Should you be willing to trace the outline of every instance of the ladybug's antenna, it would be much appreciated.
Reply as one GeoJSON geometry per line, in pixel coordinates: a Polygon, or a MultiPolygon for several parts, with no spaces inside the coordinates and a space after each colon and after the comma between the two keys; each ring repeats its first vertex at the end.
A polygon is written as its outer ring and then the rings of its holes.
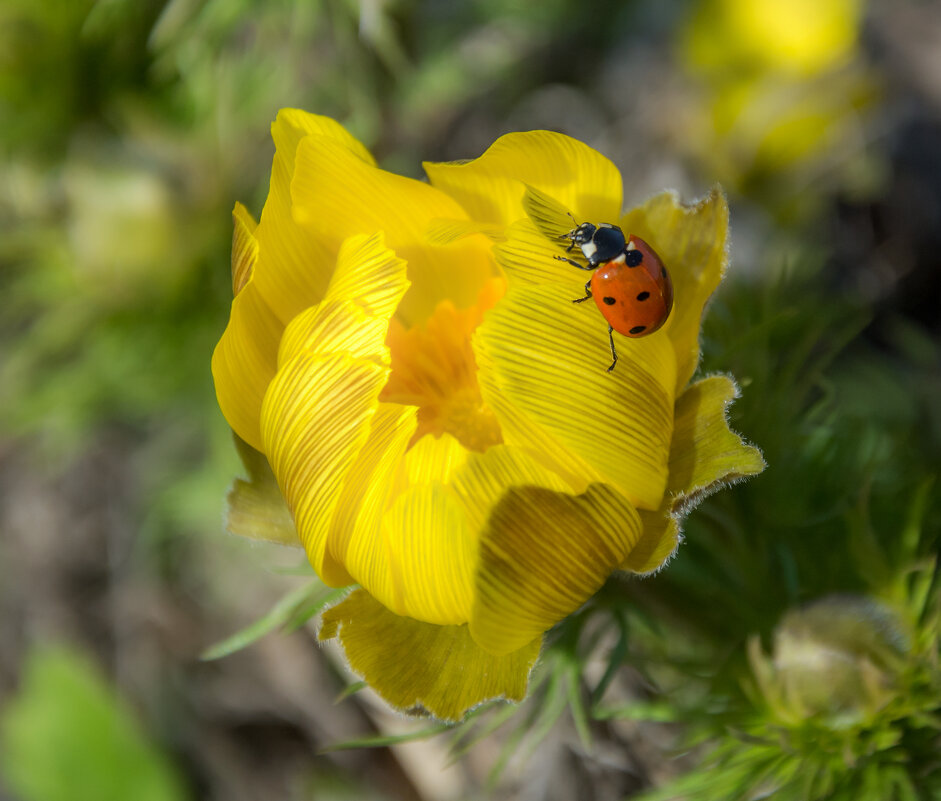
{"type": "MultiPolygon", "coordinates": [[[[577,220],[571,212],[567,210],[566,214],[572,219],[576,229],[580,226],[577,220]]],[[[563,239],[567,238],[571,239],[574,232],[574,228],[573,230],[558,236],[559,239],[563,239]]]]}

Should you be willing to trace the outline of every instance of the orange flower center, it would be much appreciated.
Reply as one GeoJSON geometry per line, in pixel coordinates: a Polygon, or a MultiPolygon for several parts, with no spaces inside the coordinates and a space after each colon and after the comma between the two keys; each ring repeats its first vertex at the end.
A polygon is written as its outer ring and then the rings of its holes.
{"type": "Polygon", "coordinates": [[[391,321],[387,342],[391,356],[391,373],[380,397],[381,401],[418,406],[418,425],[412,444],[428,433],[440,437],[444,432],[452,435],[467,449],[482,452],[503,441],[499,424],[493,412],[483,401],[477,380],[477,368],[470,339],[485,314],[504,294],[505,286],[503,279],[492,279],[485,284],[474,307],[458,310],[450,300],[439,303],[431,317],[421,325],[406,329],[396,318],[391,321]]]}

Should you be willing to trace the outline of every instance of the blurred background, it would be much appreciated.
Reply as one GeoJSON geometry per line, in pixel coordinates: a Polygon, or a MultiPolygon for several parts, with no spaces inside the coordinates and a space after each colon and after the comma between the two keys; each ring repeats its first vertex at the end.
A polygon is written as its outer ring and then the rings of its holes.
{"type": "Polygon", "coordinates": [[[1,0],[0,5],[0,798],[4,801],[248,799],[669,799],[936,799],[941,797],[941,695],[938,551],[941,512],[941,4],[914,0],[468,0],[1,0]],[[322,593],[298,552],[231,538],[221,528],[224,493],[241,466],[214,397],[208,359],[229,315],[231,207],[241,199],[257,217],[264,200],[273,150],[268,127],[283,105],[335,116],[370,147],[385,168],[420,178],[420,161],[472,158],[503,132],[547,128],[576,136],[608,154],[622,169],[628,206],[669,187],[691,200],[721,181],[732,206],[732,265],[706,319],[703,372],[732,371],[744,390],[732,411],[732,427],[763,449],[770,468],[761,476],[709,499],[687,520],[686,542],[668,569],[652,579],[614,578],[589,606],[553,632],[529,700],[517,708],[491,707],[451,730],[394,716],[352,680],[333,650],[316,645],[308,618],[322,593]],[[220,641],[221,660],[199,658],[220,641]]]}

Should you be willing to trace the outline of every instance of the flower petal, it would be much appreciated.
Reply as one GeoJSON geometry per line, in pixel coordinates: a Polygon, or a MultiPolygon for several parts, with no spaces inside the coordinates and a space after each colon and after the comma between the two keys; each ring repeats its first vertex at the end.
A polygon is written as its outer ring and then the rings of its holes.
{"type": "Polygon", "coordinates": [[[296,168],[291,187],[295,221],[317,231],[321,241],[336,244],[354,233],[384,231],[390,248],[408,262],[408,274],[413,286],[401,304],[399,315],[409,325],[427,318],[441,300],[450,299],[461,309],[473,305],[483,284],[494,273],[489,240],[481,235],[471,235],[449,245],[433,245],[424,237],[430,221],[441,218],[466,219],[466,214],[452,199],[427,184],[380,170],[365,163],[341,144],[322,136],[311,135],[302,140],[297,150],[296,168]]]}
{"type": "Polygon", "coordinates": [[[542,192],[535,187],[527,185],[522,204],[528,218],[549,240],[568,246],[573,244],[567,235],[573,230],[575,221],[574,216],[570,210],[554,198],[542,192]]]}
{"type": "Polygon", "coordinates": [[[526,216],[521,202],[527,184],[551,196],[585,220],[598,222],[615,220],[620,215],[623,188],[620,174],[612,162],[584,143],[561,134],[547,130],[503,135],[481,157],[469,162],[427,163],[423,165],[432,185],[456,199],[474,220],[507,225],[526,216]]]}
{"type": "Polygon", "coordinates": [[[521,484],[558,489],[566,488],[563,481],[522,454],[498,445],[482,453],[468,451],[452,436],[444,434],[439,437],[423,436],[406,454],[404,462],[411,488],[398,497],[384,517],[384,538],[390,563],[405,590],[395,604],[387,604],[394,612],[432,623],[465,623],[470,618],[479,536],[486,522],[486,513],[510,487],[521,484]]]}
{"type": "Polygon", "coordinates": [[[279,366],[305,348],[321,352],[337,352],[342,350],[363,358],[371,357],[381,360],[388,358],[384,342],[389,322],[409,285],[405,277],[405,262],[385,247],[383,233],[351,236],[340,247],[335,271],[322,302],[302,312],[287,326],[281,341],[278,357],[279,366]]]}
{"type": "Polygon", "coordinates": [[[366,164],[375,166],[375,160],[367,148],[345,129],[342,125],[332,118],[293,108],[284,108],[279,111],[275,122],[272,126],[272,136],[277,150],[283,150],[287,159],[287,165],[293,174],[295,153],[302,138],[310,134],[324,136],[345,147],[366,164]]]}
{"type": "Polygon", "coordinates": [[[338,586],[352,582],[352,577],[327,549],[327,541],[343,483],[370,434],[370,422],[378,406],[378,396],[388,376],[388,350],[384,344],[390,316],[408,284],[404,263],[383,246],[383,236],[353,236],[340,247],[340,265],[336,279],[348,294],[343,303],[330,299],[302,313],[287,329],[280,367],[266,394],[261,417],[262,437],[271,466],[294,516],[296,527],[314,568],[326,583],[338,586]],[[348,273],[358,273],[359,279],[351,278],[348,273]]]}
{"type": "Polygon", "coordinates": [[[378,398],[388,376],[389,353],[385,343],[390,318],[408,286],[404,262],[384,246],[383,234],[350,236],[340,247],[337,269],[323,302],[299,314],[285,332],[278,374],[269,388],[262,411],[262,431],[268,457],[314,569],[326,583],[338,586],[354,582],[348,571],[327,547],[342,489],[370,435],[372,418],[378,407],[378,398]]]}
{"type": "Polygon", "coordinates": [[[363,590],[357,590],[336,606],[324,613],[319,638],[324,641],[338,636],[352,670],[359,675],[391,705],[404,711],[422,708],[443,720],[459,720],[471,708],[487,700],[498,698],[519,701],[525,697],[530,671],[539,653],[540,639],[535,639],[512,653],[496,656],[481,649],[469,635],[467,626],[439,626],[395,615],[363,590]]]}
{"type": "MultiPolygon", "coordinates": [[[[367,517],[360,513],[354,533],[337,532],[346,542],[342,557],[351,574],[378,600],[395,613],[435,624],[464,624],[470,615],[478,530],[472,527],[458,499],[446,483],[465,462],[468,452],[450,435],[424,436],[406,452],[405,426],[401,426],[400,436],[386,435],[389,446],[383,454],[372,454],[369,461],[361,460],[358,466],[362,474],[372,471],[371,481],[375,484],[377,470],[370,464],[387,457],[386,490],[382,495],[389,507],[384,511],[374,502],[378,493],[367,488],[364,493],[373,499],[372,513],[367,517]],[[401,465],[405,489],[396,497],[389,492],[390,472],[401,465]]],[[[354,479],[361,485],[365,484],[361,475],[354,479]]],[[[414,416],[408,418],[413,424],[407,430],[414,431],[414,416]]],[[[340,542],[330,545],[340,551],[340,542]]],[[[355,466],[349,475],[356,476],[355,466]]]]}
{"type": "Polygon", "coordinates": [[[503,269],[510,287],[528,284],[554,284],[565,288],[573,298],[584,294],[582,288],[590,275],[556,258],[566,253],[559,243],[549,238],[528,218],[514,223],[507,230],[505,240],[495,245],[494,252],[498,262],[503,269]]]}
{"type": "Polygon", "coordinates": [[[237,296],[251,277],[258,255],[258,242],[254,235],[258,225],[243,204],[236,202],[233,212],[233,235],[231,272],[232,270],[233,297],[237,296]]]}
{"type": "Polygon", "coordinates": [[[621,566],[622,570],[643,574],[655,572],[661,568],[675,552],[681,540],[679,521],[670,514],[671,501],[669,496],[665,496],[664,505],[657,511],[641,511],[640,515],[643,527],[641,536],[621,566]]]}
{"type": "Polygon", "coordinates": [[[575,496],[535,487],[512,487],[493,508],[480,543],[479,565],[475,585],[475,601],[470,622],[471,635],[482,648],[497,654],[510,654],[567,616],[589,599],[624,560],[641,536],[641,519],[632,505],[611,487],[595,484],[583,495],[575,496]]]}
{"type": "Polygon", "coordinates": [[[635,234],[649,243],[660,256],[670,274],[674,288],[674,309],[662,330],[674,344],[677,353],[676,394],[680,393],[693,376],[700,358],[699,335],[704,306],[721,280],[728,262],[728,204],[720,188],[714,188],[709,195],[691,206],[682,205],[673,192],[666,192],[655,196],[639,207],[627,213],[620,222],[625,233],[635,234]]]}
{"type": "Polygon", "coordinates": [[[490,511],[511,487],[526,486],[561,492],[569,491],[567,483],[541,460],[528,454],[523,450],[502,445],[496,445],[481,453],[468,452],[466,460],[450,478],[450,486],[458,498],[473,529],[481,533],[487,525],[490,511]]]}
{"type": "Polygon", "coordinates": [[[261,245],[257,273],[258,290],[283,324],[287,324],[296,314],[321,300],[334,268],[337,242],[332,250],[315,229],[296,222],[292,215],[291,184],[295,173],[296,155],[299,143],[309,135],[331,142],[359,164],[374,165],[373,159],[363,146],[334,120],[293,109],[281,110],[271,129],[276,148],[268,195],[256,235],[261,245]]]}
{"type": "Polygon", "coordinates": [[[278,345],[282,331],[281,323],[259,293],[255,279],[259,246],[254,234],[255,224],[245,207],[237,203],[233,213],[234,224],[232,258],[233,287],[237,293],[233,299],[228,324],[213,353],[211,367],[218,401],[225,418],[236,433],[258,451],[263,449],[259,427],[260,410],[265,391],[275,373],[278,345]]]}
{"type": "Polygon", "coordinates": [[[337,264],[326,293],[324,301],[353,301],[369,315],[390,319],[397,309],[409,285],[406,277],[405,262],[386,246],[384,233],[380,232],[370,235],[355,235],[342,242],[337,259],[337,264]]]}
{"type": "Polygon", "coordinates": [[[693,384],[677,399],[674,422],[674,436],[671,448],[668,490],[660,509],[655,512],[643,512],[644,534],[621,568],[639,573],[648,573],[661,567],[674,551],[680,539],[680,520],[704,497],[728,482],[761,472],[766,466],[759,450],[747,444],[728,427],[727,408],[738,395],[738,389],[729,376],[715,375],[693,384]]]}
{"type": "Polygon", "coordinates": [[[507,414],[507,401],[558,444],[594,468],[590,480],[613,484],[639,508],[658,508],[666,484],[672,422],[675,379],[674,351],[669,340],[659,333],[639,339],[616,338],[620,360],[614,372],[606,372],[610,359],[605,323],[597,311],[570,303],[573,297],[554,285],[531,285],[513,290],[486,316],[474,339],[482,395],[499,419],[505,441],[522,444],[520,433],[528,425],[507,414]]]}
{"type": "Polygon", "coordinates": [[[425,231],[425,238],[429,243],[439,245],[449,245],[476,234],[482,234],[486,236],[492,241],[501,241],[504,234],[503,226],[464,219],[454,220],[440,218],[431,221],[425,231]]]}
{"type": "Polygon", "coordinates": [[[739,396],[738,388],[728,375],[713,375],[692,385],[677,399],[673,442],[670,459],[670,476],[668,490],[674,497],[674,509],[678,510],[695,504],[721,484],[761,472],[766,466],[759,449],[744,443],[740,437],[729,429],[727,417],[728,408],[733,400],[739,396]]]}
{"type": "Polygon", "coordinates": [[[405,488],[403,481],[399,481],[400,469],[405,452],[417,425],[417,408],[381,402],[372,419],[369,435],[345,479],[329,535],[328,547],[333,560],[343,564],[355,580],[389,607],[400,604],[405,591],[401,575],[391,569],[391,559],[382,527],[383,516],[392,499],[405,488]]]}
{"type": "Polygon", "coordinates": [[[370,360],[352,358],[349,354],[324,355],[303,350],[282,368],[271,383],[262,408],[262,435],[267,455],[282,492],[291,510],[299,536],[317,573],[330,585],[339,587],[353,582],[341,565],[325,563],[327,537],[344,478],[368,435],[370,419],[378,404],[378,396],[389,370],[370,360]]]}
{"type": "Polygon", "coordinates": [[[402,594],[401,603],[389,607],[394,611],[429,623],[442,624],[460,624],[468,621],[473,596],[472,583],[476,558],[476,532],[472,530],[458,502],[443,484],[437,482],[412,488],[397,498],[384,517],[384,533],[392,568],[400,573],[406,592],[402,594]]]}
{"type": "Polygon", "coordinates": [[[388,329],[388,319],[369,316],[352,301],[340,302],[325,301],[298,314],[285,331],[278,354],[279,368],[304,350],[325,353],[345,352],[358,358],[387,362],[388,358],[382,339],[388,329]]]}
{"type": "Polygon", "coordinates": [[[287,545],[301,546],[290,512],[282,496],[276,480],[265,456],[235,434],[236,447],[248,475],[248,481],[237,477],[228,493],[226,499],[225,527],[228,532],[240,536],[287,545]]]}

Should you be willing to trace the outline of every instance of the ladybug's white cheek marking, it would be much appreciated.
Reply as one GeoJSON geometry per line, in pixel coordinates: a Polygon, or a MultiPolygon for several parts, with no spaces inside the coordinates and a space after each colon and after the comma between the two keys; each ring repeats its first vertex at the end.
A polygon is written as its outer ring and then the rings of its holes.
{"type": "Polygon", "coordinates": [[[615,258],[611,260],[611,263],[624,264],[625,262],[625,254],[622,252],[615,258]]]}
{"type": "Polygon", "coordinates": [[[581,246],[582,251],[586,259],[590,259],[594,254],[597,250],[597,246],[592,242],[588,242],[581,246]]]}
{"type": "Polygon", "coordinates": [[[634,242],[632,241],[628,241],[628,242],[625,249],[628,250],[635,250],[636,246],[634,242]]]}

